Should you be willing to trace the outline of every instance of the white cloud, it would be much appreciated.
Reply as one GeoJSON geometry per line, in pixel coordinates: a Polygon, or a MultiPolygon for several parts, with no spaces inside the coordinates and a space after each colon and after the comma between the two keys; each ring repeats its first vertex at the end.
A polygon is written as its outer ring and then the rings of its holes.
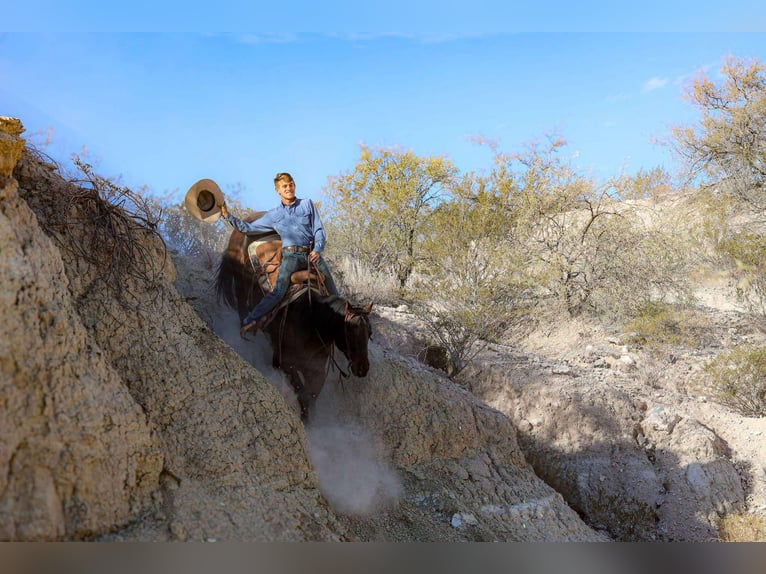
{"type": "Polygon", "coordinates": [[[352,32],[350,33],[331,33],[325,34],[329,37],[338,38],[354,42],[359,42],[374,41],[384,39],[395,39],[408,40],[425,44],[438,44],[496,36],[495,34],[479,33],[400,33],[396,32],[382,33],[362,33],[352,32]]]}
{"type": "Polygon", "coordinates": [[[664,87],[668,82],[667,78],[653,77],[644,83],[642,90],[644,93],[648,92],[664,87]]]}
{"type": "Polygon", "coordinates": [[[680,75],[674,79],[674,84],[679,86],[683,86],[702,74],[708,75],[711,69],[715,68],[717,64],[713,63],[708,63],[694,69],[693,71],[680,75]]]}
{"type": "Polygon", "coordinates": [[[617,103],[623,101],[631,100],[631,96],[625,93],[618,93],[616,94],[606,96],[605,101],[608,103],[617,103]]]}
{"type": "Polygon", "coordinates": [[[293,33],[268,33],[266,34],[241,34],[235,36],[238,42],[245,44],[249,44],[253,45],[258,44],[284,44],[298,42],[298,35],[293,33]]]}

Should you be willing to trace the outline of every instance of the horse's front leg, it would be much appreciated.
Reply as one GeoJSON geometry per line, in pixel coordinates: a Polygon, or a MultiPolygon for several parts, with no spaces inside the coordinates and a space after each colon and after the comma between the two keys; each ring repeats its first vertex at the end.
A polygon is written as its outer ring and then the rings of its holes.
{"type": "Polygon", "coordinates": [[[313,403],[311,394],[307,389],[306,381],[302,372],[293,366],[291,366],[287,371],[289,382],[295,393],[299,404],[301,420],[305,423],[307,422],[310,408],[313,403]]]}

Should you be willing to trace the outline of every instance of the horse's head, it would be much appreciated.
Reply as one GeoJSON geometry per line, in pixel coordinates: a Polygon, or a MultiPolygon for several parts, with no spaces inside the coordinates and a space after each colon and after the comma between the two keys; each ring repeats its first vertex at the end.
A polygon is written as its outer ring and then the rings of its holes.
{"type": "Polygon", "coordinates": [[[369,316],[372,308],[372,303],[365,306],[358,306],[346,303],[344,324],[345,338],[345,349],[341,349],[350,362],[350,369],[355,376],[362,377],[366,376],[369,370],[368,347],[368,342],[371,338],[372,332],[369,316]]]}

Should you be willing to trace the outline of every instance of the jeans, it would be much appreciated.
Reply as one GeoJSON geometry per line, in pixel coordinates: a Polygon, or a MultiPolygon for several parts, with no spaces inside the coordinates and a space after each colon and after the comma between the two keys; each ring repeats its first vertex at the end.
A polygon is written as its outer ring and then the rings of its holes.
{"type": "MultiPolygon", "coordinates": [[[[265,295],[261,301],[252,309],[243,321],[243,325],[248,324],[264,316],[278,305],[285,295],[290,285],[290,277],[295,271],[306,269],[308,265],[307,254],[291,251],[283,251],[281,263],[276,282],[271,292],[265,295]]],[[[334,295],[338,294],[331,272],[321,255],[315,267],[325,276],[325,284],[330,294],[334,295]]]]}

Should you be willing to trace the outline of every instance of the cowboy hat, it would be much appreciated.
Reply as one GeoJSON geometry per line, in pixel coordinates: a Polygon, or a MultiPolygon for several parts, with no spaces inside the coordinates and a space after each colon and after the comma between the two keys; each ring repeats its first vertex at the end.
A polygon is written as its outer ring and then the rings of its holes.
{"type": "Polygon", "coordinates": [[[224,196],[219,187],[212,179],[201,179],[190,187],[185,197],[185,205],[188,212],[194,217],[204,222],[216,222],[220,216],[221,210],[220,206],[224,203],[224,196]]]}

